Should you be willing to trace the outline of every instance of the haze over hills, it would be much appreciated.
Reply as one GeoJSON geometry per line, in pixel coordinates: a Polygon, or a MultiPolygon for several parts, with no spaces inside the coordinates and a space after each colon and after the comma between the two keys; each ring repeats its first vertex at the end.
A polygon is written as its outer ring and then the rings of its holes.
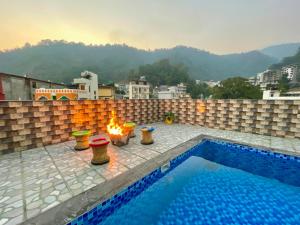
{"type": "Polygon", "coordinates": [[[271,69],[279,69],[284,66],[290,65],[292,64],[300,66],[300,48],[297,53],[295,55],[291,56],[285,58],[280,62],[271,66],[271,69]]]}
{"type": "Polygon", "coordinates": [[[61,41],[55,41],[45,40],[34,46],[28,44],[21,48],[7,51],[0,53],[0,71],[3,72],[22,75],[27,74],[35,78],[60,82],[71,82],[74,77],[78,77],[81,71],[85,70],[89,70],[98,74],[101,82],[126,80],[129,70],[134,69],[141,65],[155,62],[162,59],[168,59],[173,63],[177,64],[182,63],[187,66],[190,76],[195,79],[210,80],[222,80],[229,77],[236,76],[241,76],[248,77],[253,75],[266,69],[271,65],[278,62],[276,58],[266,55],[259,51],[224,55],[218,55],[194,48],[182,46],[178,46],[170,49],[160,49],[149,51],[138,49],[124,45],[85,45],[81,43],[77,43],[61,41]]]}
{"type": "Polygon", "coordinates": [[[286,57],[294,56],[298,51],[300,47],[300,43],[286,43],[288,44],[283,44],[271,46],[265,48],[261,50],[260,51],[264,54],[275,58],[279,60],[279,61],[286,57]]]}

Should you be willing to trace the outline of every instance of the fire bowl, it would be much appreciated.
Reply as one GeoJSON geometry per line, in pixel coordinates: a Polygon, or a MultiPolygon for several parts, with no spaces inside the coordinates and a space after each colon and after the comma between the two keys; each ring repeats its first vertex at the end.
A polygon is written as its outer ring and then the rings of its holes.
{"type": "Polygon", "coordinates": [[[91,161],[92,164],[95,165],[101,165],[106,163],[109,162],[110,158],[107,154],[107,146],[109,143],[110,142],[105,139],[107,138],[96,138],[98,139],[93,139],[91,143],[89,144],[92,148],[93,152],[93,157],[91,161]]]}
{"type": "Polygon", "coordinates": [[[88,140],[91,133],[87,130],[82,130],[84,131],[76,131],[72,133],[72,136],[74,136],[76,140],[76,146],[73,148],[78,151],[84,150],[89,148],[89,140],[88,140]]]}
{"type": "Polygon", "coordinates": [[[108,134],[110,138],[112,144],[120,147],[121,146],[127,145],[129,141],[130,135],[129,137],[129,133],[127,133],[122,135],[118,134],[117,135],[113,134],[108,134]]]}

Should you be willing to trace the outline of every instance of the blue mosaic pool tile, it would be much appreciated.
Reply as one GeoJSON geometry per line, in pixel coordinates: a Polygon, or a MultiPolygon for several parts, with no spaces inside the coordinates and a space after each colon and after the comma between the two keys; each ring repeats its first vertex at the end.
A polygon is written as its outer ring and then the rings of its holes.
{"type": "MultiPolygon", "coordinates": [[[[187,150],[187,151],[170,161],[170,168],[162,173],[160,168],[153,171],[138,181],[129,186],[109,199],[101,203],[91,210],[80,216],[67,225],[76,225],[99,224],[115,211],[134,198],[158,180],[167,174],[191,156],[193,155],[197,155],[209,160],[225,165],[245,170],[255,174],[260,173],[259,175],[266,176],[266,177],[270,176],[269,171],[256,171],[251,168],[255,168],[252,164],[253,160],[262,159],[260,160],[276,159],[278,160],[277,164],[281,165],[274,171],[282,175],[275,178],[281,181],[295,185],[300,186],[300,179],[296,179],[293,177],[287,180],[286,175],[281,173],[288,161],[290,167],[292,166],[296,176],[298,176],[298,171],[300,171],[300,158],[295,156],[291,156],[243,145],[235,144],[223,141],[206,139],[197,145],[187,150]],[[224,151],[228,153],[221,158],[213,158],[217,152],[218,151],[224,151]],[[237,156],[244,159],[247,163],[239,164],[236,159],[237,156]],[[209,149],[209,151],[205,151],[205,149],[209,149]]],[[[229,217],[224,223],[230,223],[231,219],[229,217]]],[[[271,167],[261,167],[264,168],[273,168],[274,164],[270,163],[271,167]]],[[[257,166],[261,166],[261,162],[257,162],[257,166]]],[[[290,171],[287,177],[291,176],[290,171]]],[[[206,224],[210,224],[210,220],[209,222],[206,224]]]]}

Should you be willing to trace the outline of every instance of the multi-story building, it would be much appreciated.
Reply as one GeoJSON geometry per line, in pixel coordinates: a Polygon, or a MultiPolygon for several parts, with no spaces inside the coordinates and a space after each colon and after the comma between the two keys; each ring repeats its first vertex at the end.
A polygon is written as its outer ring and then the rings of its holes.
{"type": "Polygon", "coordinates": [[[64,84],[58,83],[31,78],[25,75],[25,76],[14,75],[12,74],[0,73],[0,87],[2,87],[2,91],[0,88],[0,100],[34,100],[35,98],[35,90],[41,88],[52,89],[61,89],[66,88],[68,87],[64,84]]]}
{"type": "Polygon", "coordinates": [[[173,99],[186,98],[190,98],[190,95],[186,93],[187,87],[185,84],[181,83],[176,86],[160,86],[158,92],[157,90],[157,95],[158,99],[173,99]]]}
{"type": "Polygon", "coordinates": [[[287,78],[292,81],[296,81],[297,75],[299,71],[299,69],[297,65],[290,65],[282,67],[281,72],[283,74],[287,74],[287,78]]]}
{"type": "Polygon", "coordinates": [[[130,81],[129,84],[128,88],[129,90],[129,99],[149,99],[150,95],[150,86],[148,82],[146,80],[144,76],[143,76],[138,80],[134,81],[130,81]]]}
{"type": "Polygon", "coordinates": [[[73,80],[73,84],[80,90],[85,91],[80,97],[79,95],[79,99],[90,99],[94,100],[98,99],[98,75],[88,71],[85,71],[81,73],[81,78],[76,78],[73,80]]]}
{"type": "Polygon", "coordinates": [[[99,85],[98,87],[99,99],[116,99],[115,87],[114,86],[104,85],[99,85]]]}
{"type": "Polygon", "coordinates": [[[277,85],[279,80],[280,80],[281,76],[281,71],[277,70],[267,70],[261,73],[257,74],[256,84],[259,85],[262,90],[266,90],[269,84],[270,85],[277,85]]]}

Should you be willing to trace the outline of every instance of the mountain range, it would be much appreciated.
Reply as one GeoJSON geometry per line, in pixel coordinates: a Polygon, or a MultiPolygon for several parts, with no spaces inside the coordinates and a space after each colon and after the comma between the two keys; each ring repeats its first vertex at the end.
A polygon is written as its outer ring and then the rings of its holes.
{"type": "Polygon", "coordinates": [[[278,62],[287,54],[292,54],[292,48],[297,49],[297,45],[289,45],[269,47],[264,49],[242,53],[222,55],[213,54],[203,50],[184,46],[179,46],[168,49],[159,49],[151,51],[142,50],[124,45],[87,45],[80,43],[61,41],[44,40],[36,45],[27,44],[21,48],[0,52],[0,72],[4,72],[21,75],[27,74],[31,77],[46,80],[69,83],[84,70],[89,70],[98,74],[100,82],[119,81],[127,79],[128,73],[131,69],[136,69],[139,65],[150,64],[162,59],[169,59],[171,63],[178,64],[184,64],[188,69],[191,78],[203,80],[222,80],[229,77],[236,76],[250,77],[266,69],[270,66],[278,62]]]}

